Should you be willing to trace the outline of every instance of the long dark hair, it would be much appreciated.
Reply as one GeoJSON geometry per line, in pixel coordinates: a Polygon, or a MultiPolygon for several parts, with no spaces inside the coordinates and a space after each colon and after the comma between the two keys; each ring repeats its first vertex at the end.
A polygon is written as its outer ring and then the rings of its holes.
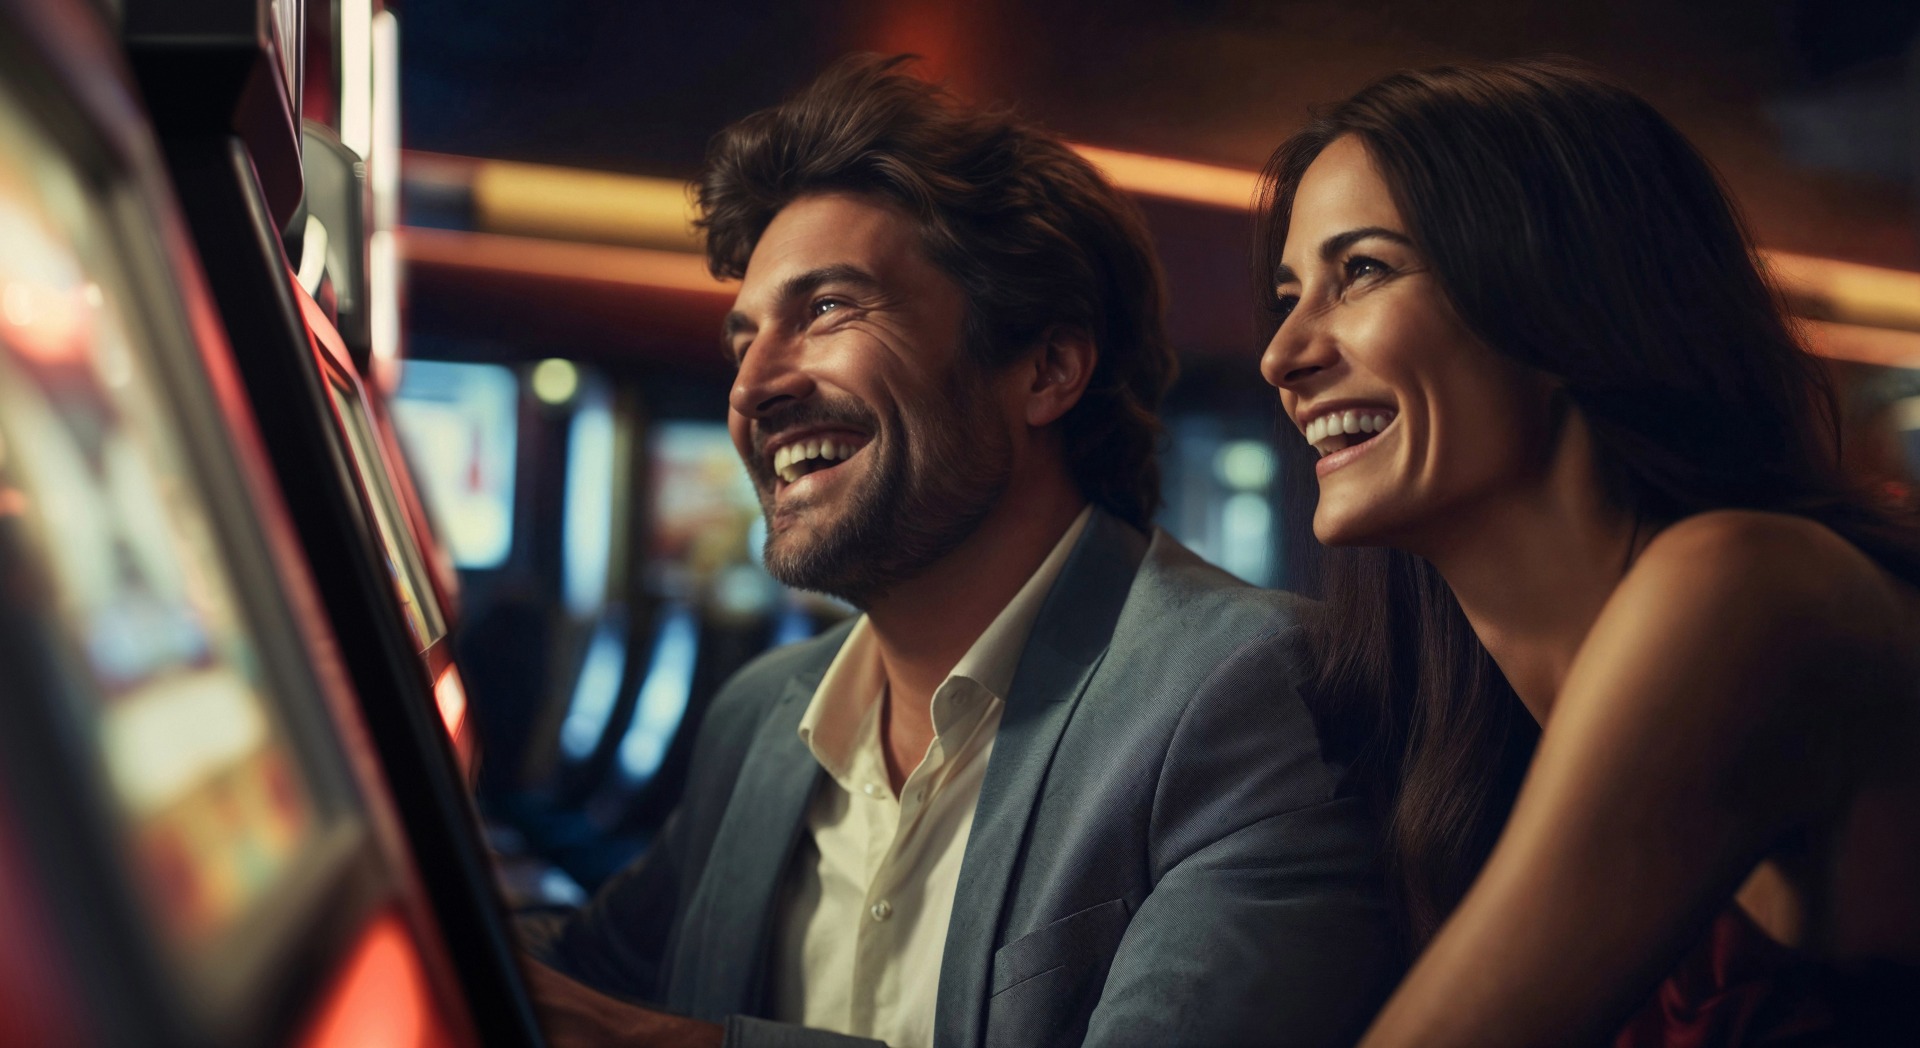
{"type": "MultiPolygon", "coordinates": [[[[1920,541],[1910,512],[1874,503],[1850,489],[1838,469],[1837,409],[1825,373],[1805,351],[1756,258],[1741,220],[1706,160],[1645,101],[1577,63],[1547,59],[1431,69],[1388,76],[1316,117],[1276,151],[1265,169],[1254,258],[1257,280],[1271,299],[1297,186],[1325,146],[1348,134],[1363,142],[1448,301],[1471,332],[1494,350],[1554,378],[1590,428],[1605,494],[1647,530],[1710,509],[1735,507],[1797,513],[1828,525],[1903,579],[1920,583],[1920,541]]],[[[1388,549],[1328,549],[1319,567],[1324,607],[1312,693],[1328,737],[1372,791],[1387,825],[1387,854],[1413,946],[1425,942],[1465,892],[1501,830],[1537,738],[1536,729],[1435,569],[1419,557],[1388,549]]]]}

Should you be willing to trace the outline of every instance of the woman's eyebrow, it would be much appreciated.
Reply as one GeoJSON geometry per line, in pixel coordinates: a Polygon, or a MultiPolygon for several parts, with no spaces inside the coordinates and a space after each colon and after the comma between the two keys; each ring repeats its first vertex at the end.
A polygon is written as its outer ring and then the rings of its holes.
{"type": "Polygon", "coordinates": [[[1385,239],[1408,248],[1414,248],[1413,243],[1406,235],[1384,227],[1371,226],[1354,229],[1331,236],[1322,242],[1319,253],[1322,261],[1331,261],[1348,248],[1362,240],[1374,238],[1385,239]]]}

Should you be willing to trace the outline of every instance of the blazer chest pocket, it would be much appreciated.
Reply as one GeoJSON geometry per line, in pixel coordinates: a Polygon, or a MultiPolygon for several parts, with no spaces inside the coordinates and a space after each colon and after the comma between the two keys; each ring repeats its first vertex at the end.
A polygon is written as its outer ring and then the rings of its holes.
{"type": "Polygon", "coordinates": [[[994,955],[986,1037],[988,1048],[1034,1048],[1038,1046],[1079,1044],[1131,915],[1125,899],[1117,898],[1075,912],[1003,946],[994,955]]]}

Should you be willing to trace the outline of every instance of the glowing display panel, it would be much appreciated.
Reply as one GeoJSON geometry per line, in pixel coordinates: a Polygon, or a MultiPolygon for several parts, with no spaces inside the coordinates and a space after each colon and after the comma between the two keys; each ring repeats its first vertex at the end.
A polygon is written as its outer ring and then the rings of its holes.
{"type": "Polygon", "coordinates": [[[223,556],[203,486],[191,470],[180,431],[109,229],[110,207],[8,93],[0,92],[0,345],[0,571],[47,625],[64,717],[88,742],[127,857],[128,873],[166,939],[181,954],[204,955],[292,874],[320,824],[315,792],[270,695],[257,641],[223,556]]]}
{"type": "Polygon", "coordinates": [[[342,385],[331,375],[325,385],[346,430],[349,446],[371,507],[384,559],[403,605],[407,622],[419,649],[424,650],[447,632],[422,556],[399,507],[367,411],[358,391],[342,385]]]}
{"type": "Polygon", "coordinates": [[[437,533],[443,536],[457,568],[489,569],[501,566],[512,549],[518,384],[511,370],[495,365],[410,360],[405,364],[401,386],[391,403],[394,424],[412,462],[437,533]]]}
{"type": "Polygon", "coordinates": [[[583,394],[569,428],[562,550],[564,602],[570,613],[584,617],[597,611],[607,600],[613,552],[614,498],[621,485],[617,474],[616,423],[605,392],[583,394]]]}
{"type": "MultiPolygon", "coordinates": [[[[684,586],[726,588],[729,569],[742,568],[764,578],[759,565],[764,523],[757,495],[723,422],[670,421],[655,425],[650,435],[652,530],[651,555],[658,571],[674,576],[685,572],[689,579],[664,579],[669,593],[684,586]]],[[[779,593],[769,578],[753,603],[770,605],[779,593]]]]}

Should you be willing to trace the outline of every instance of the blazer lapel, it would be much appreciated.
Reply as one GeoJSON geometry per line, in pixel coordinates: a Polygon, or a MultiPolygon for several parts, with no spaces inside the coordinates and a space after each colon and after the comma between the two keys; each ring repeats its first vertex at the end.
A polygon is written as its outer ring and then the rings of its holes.
{"type": "Polygon", "coordinates": [[[1039,613],[1015,674],[983,783],[962,864],[944,952],[936,1008],[935,1041],[941,1048],[959,1048],[981,1044],[995,938],[1026,828],[1057,743],[1104,652],[1147,546],[1147,537],[1097,508],[1039,613]]]}
{"type": "Polygon", "coordinates": [[[675,965],[675,972],[695,982],[688,996],[673,995],[697,1015],[762,1014],[774,907],[786,868],[804,824],[808,804],[823,771],[797,735],[798,723],[824,671],[825,666],[791,678],[781,699],[763,720],[749,748],[717,834],[693,911],[704,931],[694,937],[700,945],[675,965]]]}

